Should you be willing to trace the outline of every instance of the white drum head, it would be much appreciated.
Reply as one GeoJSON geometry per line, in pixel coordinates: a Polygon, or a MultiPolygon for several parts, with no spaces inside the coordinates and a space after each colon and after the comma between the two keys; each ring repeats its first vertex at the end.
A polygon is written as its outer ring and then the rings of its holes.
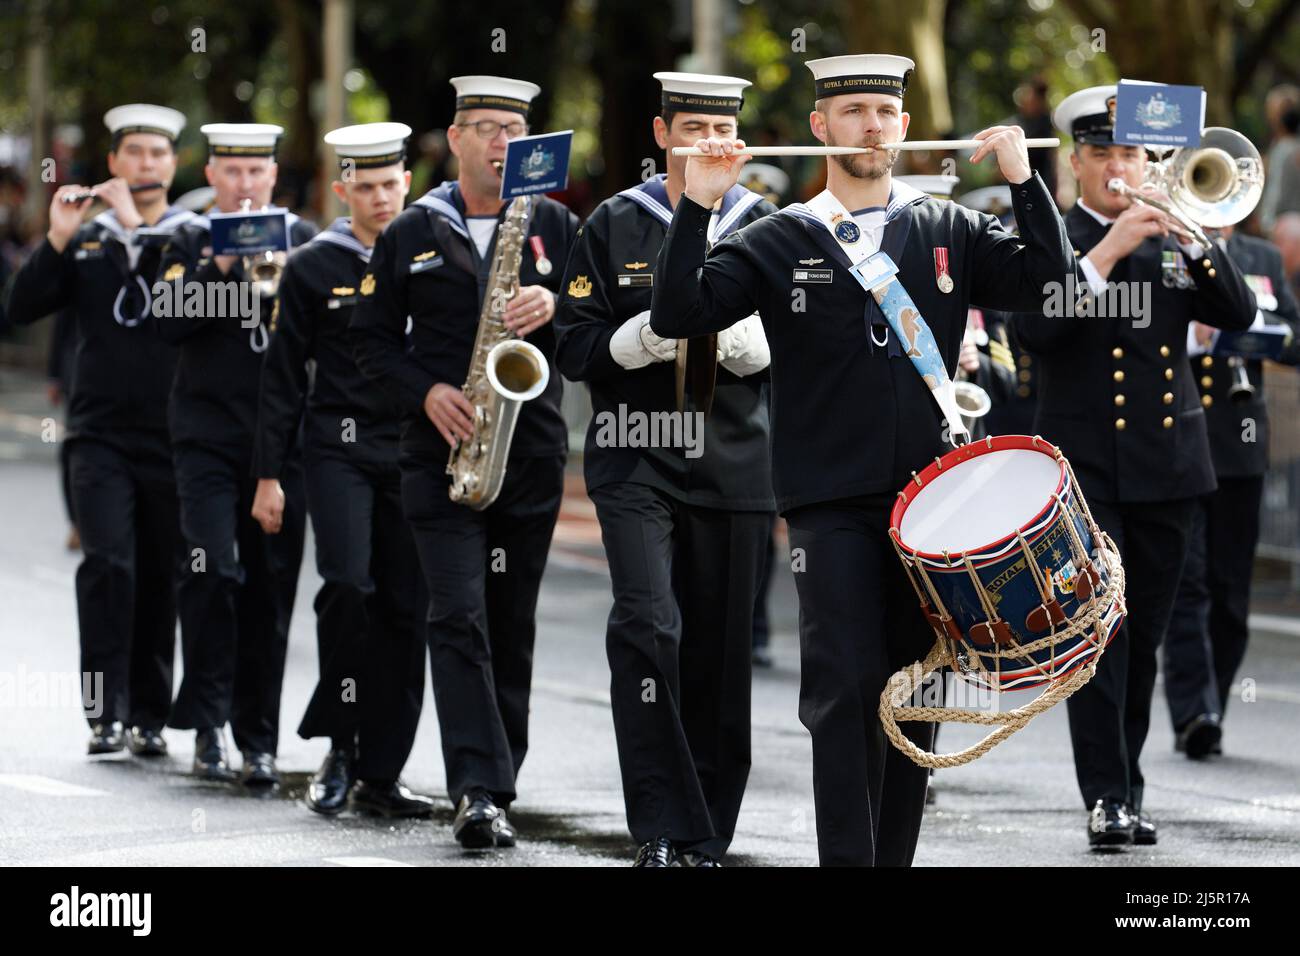
{"type": "Polygon", "coordinates": [[[902,543],[911,550],[935,554],[983,548],[1023,527],[1046,507],[1061,481],[1061,465],[1050,455],[1027,449],[1002,449],[981,454],[942,471],[915,495],[902,514],[899,531],[902,543]]]}

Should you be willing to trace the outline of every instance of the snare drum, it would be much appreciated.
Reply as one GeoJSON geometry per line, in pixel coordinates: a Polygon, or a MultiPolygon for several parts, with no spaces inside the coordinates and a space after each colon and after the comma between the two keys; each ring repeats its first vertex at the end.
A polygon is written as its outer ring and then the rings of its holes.
{"type": "Polygon", "coordinates": [[[955,670],[968,681],[995,691],[1030,689],[1057,681],[1093,660],[1115,636],[1125,614],[1122,589],[1109,586],[1119,556],[1094,522],[1069,465],[1059,449],[1039,437],[1005,436],[988,438],[955,449],[923,470],[900,492],[891,515],[890,534],[927,617],[939,637],[949,642],[955,670]]]}

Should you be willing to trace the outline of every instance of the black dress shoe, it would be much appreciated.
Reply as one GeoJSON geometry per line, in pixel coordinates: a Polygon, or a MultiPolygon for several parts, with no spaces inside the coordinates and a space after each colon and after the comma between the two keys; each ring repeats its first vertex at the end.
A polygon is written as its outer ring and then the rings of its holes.
{"type": "Polygon", "coordinates": [[[280,784],[280,777],[276,768],[274,755],[263,752],[244,751],[243,756],[243,764],[241,772],[241,781],[245,786],[254,787],[271,787],[280,784]]]}
{"type": "Polygon", "coordinates": [[[504,810],[496,805],[491,795],[479,788],[462,797],[453,826],[453,836],[465,849],[478,849],[492,847],[511,847],[515,845],[515,831],[509,823],[504,810]]]}
{"type": "Polygon", "coordinates": [[[352,786],[351,799],[352,810],[396,818],[421,818],[431,816],[436,805],[433,798],[412,792],[401,781],[381,782],[359,780],[352,786]]]}
{"type": "Polygon", "coordinates": [[[687,850],[680,852],[677,856],[678,865],[682,867],[722,867],[720,861],[711,855],[696,851],[687,850]]]}
{"type": "Polygon", "coordinates": [[[661,837],[643,844],[638,851],[633,866],[638,867],[663,868],[680,865],[676,851],[668,839],[661,837]]]}
{"type": "Polygon", "coordinates": [[[92,734],[87,746],[87,755],[95,755],[119,752],[123,750],[125,743],[123,724],[119,721],[95,723],[91,728],[92,734]]]}
{"type": "Polygon", "coordinates": [[[353,751],[342,748],[335,748],[330,750],[320,768],[309,782],[305,798],[306,805],[313,811],[326,815],[338,814],[347,803],[348,795],[354,779],[353,751]]]}
{"type": "Polygon", "coordinates": [[[192,773],[202,779],[223,782],[236,780],[236,774],[230,767],[223,730],[219,727],[198,731],[196,735],[195,754],[192,766],[192,773]]]}
{"type": "Polygon", "coordinates": [[[1140,812],[1129,807],[1128,812],[1134,822],[1133,841],[1134,845],[1155,845],[1157,841],[1157,828],[1156,824],[1140,812]]]}
{"type": "Polygon", "coordinates": [[[137,726],[133,726],[130,730],[128,738],[128,747],[135,756],[149,757],[165,756],[167,752],[167,744],[159,729],[137,726]]]}
{"type": "Polygon", "coordinates": [[[1220,745],[1222,734],[1221,721],[1219,715],[1211,713],[1199,715],[1187,724],[1177,735],[1175,743],[1176,751],[1185,753],[1189,759],[1200,760],[1216,752],[1221,753],[1220,745]]]}
{"type": "Polygon", "coordinates": [[[1121,801],[1108,801],[1099,799],[1089,814],[1088,833],[1089,842],[1092,847],[1106,847],[1132,845],[1134,836],[1134,821],[1121,801]]]}

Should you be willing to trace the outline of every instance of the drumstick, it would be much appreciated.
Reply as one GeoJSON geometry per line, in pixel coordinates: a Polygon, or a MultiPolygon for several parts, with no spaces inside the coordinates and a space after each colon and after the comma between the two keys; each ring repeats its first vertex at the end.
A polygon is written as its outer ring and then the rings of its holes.
{"type": "MultiPolygon", "coordinates": [[[[897,150],[963,150],[979,148],[985,141],[968,139],[964,140],[937,140],[883,143],[873,147],[817,146],[748,146],[734,151],[731,155],[742,154],[756,156],[827,156],[865,153],[879,148],[897,150]]],[[[1061,145],[1059,138],[1032,138],[1024,141],[1027,148],[1049,148],[1061,145]]],[[[706,154],[696,147],[674,147],[671,154],[675,156],[701,156],[706,154]]]]}

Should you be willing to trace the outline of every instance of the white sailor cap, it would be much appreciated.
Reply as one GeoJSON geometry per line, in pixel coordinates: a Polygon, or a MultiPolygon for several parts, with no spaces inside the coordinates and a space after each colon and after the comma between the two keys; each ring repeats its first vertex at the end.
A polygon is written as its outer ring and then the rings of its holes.
{"type": "Polygon", "coordinates": [[[345,163],[354,168],[375,168],[393,165],[403,160],[406,140],[413,130],[405,124],[394,122],[377,122],[347,126],[333,130],[322,138],[326,144],[333,146],[340,163],[345,163]]]}
{"type": "Polygon", "coordinates": [[[238,124],[217,123],[203,125],[199,130],[208,138],[210,155],[222,157],[273,157],[278,137],[284,133],[283,128],[277,125],[252,123],[238,124]]]}
{"type": "Polygon", "coordinates": [[[452,77],[450,81],[456,91],[456,110],[483,108],[509,110],[527,116],[533,99],[540,93],[540,86],[528,81],[485,75],[452,77]]]}
{"type": "Polygon", "coordinates": [[[979,188],[964,194],[956,199],[959,204],[975,211],[989,214],[999,218],[1012,214],[1012,196],[1010,187],[1004,184],[979,188]]]}
{"type": "Polygon", "coordinates": [[[186,123],[186,117],[178,111],[170,108],[149,104],[138,103],[118,106],[107,111],[102,119],[111,134],[115,146],[126,135],[133,133],[151,133],[165,136],[174,143],[186,123]]]}
{"type": "Polygon", "coordinates": [[[948,174],[910,174],[892,177],[896,180],[902,181],[916,189],[927,194],[936,199],[951,199],[954,188],[960,180],[959,176],[948,174]]]}
{"type": "Polygon", "coordinates": [[[662,106],[665,111],[696,112],[714,115],[736,115],[742,107],[744,89],[753,84],[745,79],[729,76],[676,72],[658,72],[652,75],[662,84],[662,106]]]}
{"type": "Polygon", "coordinates": [[[807,61],[805,65],[812,71],[815,82],[815,100],[837,95],[863,93],[882,93],[903,97],[908,79],[915,66],[914,60],[906,57],[886,54],[855,54],[830,57],[807,61]]]}
{"type": "Polygon", "coordinates": [[[1117,86],[1112,84],[1087,88],[1071,94],[1060,103],[1053,114],[1053,121],[1058,130],[1073,137],[1075,143],[1088,143],[1100,145],[1112,145],[1113,140],[1117,86]]]}
{"type": "Polygon", "coordinates": [[[790,178],[784,170],[774,165],[750,162],[744,166],[740,175],[740,185],[760,194],[767,193],[780,197],[784,196],[790,188],[790,178]]]}

